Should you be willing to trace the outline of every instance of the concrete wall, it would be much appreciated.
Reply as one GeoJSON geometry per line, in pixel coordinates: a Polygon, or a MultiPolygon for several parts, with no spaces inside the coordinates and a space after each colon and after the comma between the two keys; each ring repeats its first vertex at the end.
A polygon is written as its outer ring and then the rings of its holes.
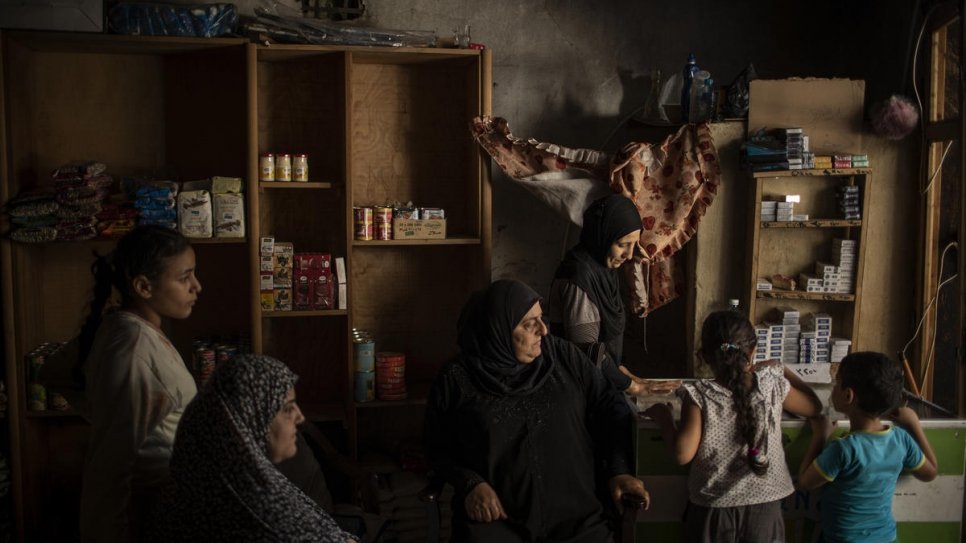
{"type": "MultiPolygon", "coordinates": [[[[367,25],[385,28],[433,30],[448,37],[458,25],[469,24],[472,40],[493,49],[493,112],[508,119],[513,134],[568,146],[613,150],[630,141],[658,141],[669,131],[636,126],[625,120],[644,104],[652,68],[660,68],[665,77],[681,69],[689,52],[696,53],[698,64],[720,83],[728,83],[751,61],[763,78],[800,76],[865,78],[868,97],[875,101],[905,89],[904,76],[914,3],[897,0],[840,2],[832,0],[801,2],[695,0],[691,2],[558,0],[540,2],[521,0],[413,0],[406,2],[367,0],[367,25]]],[[[915,145],[890,145],[867,138],[877,186],[874,237],[867,264],[863,333],[869,336],[864,345],[894,353],[901,339],[911,333],[912,289],[915,265],[898,255],[914,253],[916,208],[914,203],[915,145]]],[[[747,225],[743,216],[732,225],[732,214],[741,212],[743,177],[726,174],[721,194],[697,236],[704,247],[714,247],[713,254],[698,255],[696,246],[687,250],[690,268],[703,257],[697,274],[689,274],[690,299],[674,302],[648,319],[647,352],[642,344],[627,349],[641,358],[639,371],[652,374],[678,374],[691,355],[688,334],[700,312],[735,295],[735,281],[744,281],[744,260],[735,258],[747,225]]],[[[495,167],[493,277],[519,277],[545,294],[558,261],[576,239],[577,231],[495,167]]],[[[741,134],[732,126],[721,150],[726,167],[734,161],[741,134]]],[[[253,4],[245,1],[240,8],[249,12],[253,4]]]]}

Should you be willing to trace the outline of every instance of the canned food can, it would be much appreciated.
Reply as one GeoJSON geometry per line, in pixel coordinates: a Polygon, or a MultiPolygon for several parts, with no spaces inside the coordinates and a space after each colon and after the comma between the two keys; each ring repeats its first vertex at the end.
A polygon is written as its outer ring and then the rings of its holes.
{"type": "Polygon", "coordinates": [[[35,411],[43,411],[47,409],[47,392],[45,387],[40,384],[34,383],[29,385],[29,396],[28,409],[35,411]]]}
{"type": "Polygon", "coordinates": [[[274,154],[268,153],[260,156],[260,160],[259,181],[275,181],[275,159],[274,154]]]}
{"type": "Polygon", "coordinates": [[[276,156],[275,165],[275,181],[292,181],[292,164],[290,155],[286,153],[281,153],[276,156]]]}
{"type": "Polygon", "coordinates": [[[35,349],[26,355],[27,363],[28,377],[27,382],[34,382],[38,380],[40,371],[43,367],[45,360],[45,355],[43,351],[35,349]]]}
{"type": "Polygon", "coordinates": [[[292,181],[306,182],[309,181],[307,154],[295,154],[292,159],[292,181]]]}
{"type": "Polygon", "coordinates": [[[370,207],[353,207],[355,228],[355,240],[361,240],[368,241],[373,239],[373,209],[370,207]]]}
{"type": "Polygon", "coordinates": [[[360,403],[372,401],[375,397],[374,380],[374,372],[370,371],[366,372],[355,372],[355,400],[360,403]]]}
{"type": "Polygon", "coordinates": [[[374,351],[375,343],[371,339],[365,338],[359,338],[354,340],[355,367],[355,371],[360,372],[370,372],[374,371],[374,351]]]}
{"type": "Polygon", "coordinates": [[[376,365],[386,368],[392,368],[405,367],[405,355],[401,353],[389,352],[380,352],[376,354],[376,365]]]}
{"type": "Polygon", "coordinates": [[[393,209],[390,207],[374,207],[375,240],[392,240],[392,227],[393,209]]]}
{"type": "Polygon", "coordinates": [[[194,368],[196,377],[202,384],[206,382],[213,372],[215,368],[216,360],[216,350],[204,347],[195,351],[194,356],[194,368]]]}
{"type": "Polygon", "coordinates": [[[218,345],[215,347],[216,361],[216,365],[220,365],[233,359],[237,355],[237,350],[234,346],[228,345],[218,345]]]}

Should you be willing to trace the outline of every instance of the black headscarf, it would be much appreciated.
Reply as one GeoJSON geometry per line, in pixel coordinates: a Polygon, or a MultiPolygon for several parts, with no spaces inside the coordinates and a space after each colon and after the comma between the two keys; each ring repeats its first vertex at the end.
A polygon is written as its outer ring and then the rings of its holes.
{"type": "Polygon", "coordinates": [[[611,246],[624,236],[641,228],[641,219],[635,204],[628,198],[618,194],[613,194],[597,200],[585,211],[579,244],[569,251],[558,268],[555,278],[569,280],[583,290],[598,309],[601,317],[600,333],[598,341],[607,343],[609,352],[619,364],[622,353],[622,339],[625,322],[623,303],[620,291],[618,270],[607,268],[607,259],[611,246]]]}
{"type": "Polygon", "coordinates": [[[486,288],[473,294],[462,309],[458,324],[458,342],[461,352],[461,359],[480,388],[494,395],[525,395],[540,387],[546,379],[552,368],[552,360],[542,355],[546,350],[546,340],[542,346],[542,354],[531,363],[525,364],[518,361],[513,348],[512,331],[540,298],[534,290],[522,282],[513,280],[498,280],[486,288]]]}

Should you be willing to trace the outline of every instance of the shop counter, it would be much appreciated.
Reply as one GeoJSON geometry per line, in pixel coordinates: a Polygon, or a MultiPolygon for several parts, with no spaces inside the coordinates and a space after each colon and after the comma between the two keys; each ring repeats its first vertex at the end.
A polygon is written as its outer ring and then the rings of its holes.
{"type": "MultiPolygon", "coordinates": [[[[964,491],[964,455],[966,451],[966,420],[958,419],[922,420],[924,431],[938,457],[939,473],[935,481],[924,483],[907,474],[900,477],[893,500],[893,512],[898,524],[898,538],[905,542],[956,543],[961,541],[964,491]]],[[[651,495],[651,509],[640,514],[635,532],[637,541],[680,541],[683,517],[688,498],[687,482],[688,466],[678,466],[672,459],[655,424],[647,419],[639,418],[636,436],[636,472],[644,481],[651,495]]],[[[818,541],[821,504],[821,488],[813,491],[797,490],[782,502],[788,543],[813,542],[818,541]]],[[[783,420],[782,427],[787,462],[794,480],[812,434],[806,420],[783,420]]],[[[841,435],[848,431],[849,421],[833,411],[829,417],[836,423],[833,435],[841,435]]],[[[656,401],[669,399],[654,397],[656,401]]]]}

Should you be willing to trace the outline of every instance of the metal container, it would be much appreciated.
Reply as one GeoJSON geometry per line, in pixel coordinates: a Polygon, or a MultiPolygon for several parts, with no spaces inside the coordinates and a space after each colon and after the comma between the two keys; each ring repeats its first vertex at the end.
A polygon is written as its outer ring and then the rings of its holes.
{"type": "Polygon", "coordinates": [[[356,372],[355,375],[355,394],[354,394],[356,402],[362,403],[372,401],[375,397],[375,391],[374,384],[375,374],[372,370],[367,372],[356,372]]]}
{"type": "Polygon", "coordinates": [[[375,368],[375,344],[373,340],[367,337],[354,338],[354,350],[355,372],[372,372],[375,368]]]}
{"type": "Polygon", "coordinates": [[[379,206],[374,208],[375,239],[380,240],[392,240],[392,230],[393,208],[379,206]]]}
{"type": "Polygon", "coordinates": [[[353,207],[355,239],[358,240],[368,241],[373,239],[373,209],[370,207],[353,207]]]}

